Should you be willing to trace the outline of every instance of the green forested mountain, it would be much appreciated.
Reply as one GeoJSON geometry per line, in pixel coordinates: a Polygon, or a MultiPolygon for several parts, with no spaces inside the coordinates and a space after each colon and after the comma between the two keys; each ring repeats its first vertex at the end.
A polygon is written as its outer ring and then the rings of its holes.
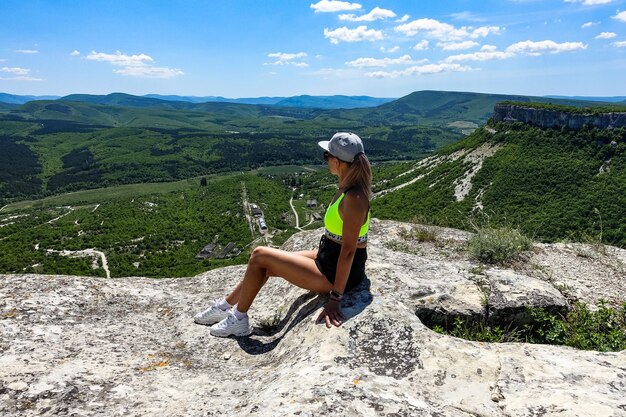
{"type": "Polygon", "coordinates": [[[626,248],[626,135],[626,128],[610,129],[584,128],[579,130],[557,129],[544,129],[519,123],[500,122],[489,124],[462,140],[417,163],[383,169],[378,173],[376,190],[379,194],[372,205],[377,217],[406,220],[417,219],[435,224],[470,229],[475,225],[510,226],[521,228],[525,233],[539,240],[551,241],[567,239],[608,243],[626,248]],[[394,191],[394,186],[405,186],[394,191]]]}
{"type": "Polygon", "coordinates": [[[504,101],[550,103],[580,107],[598,105],[602,103],[580,101],[569,99],[553,99],[542,97],[490,94],[463,92],[419,91],[410,94],[404,97],[371,110],[363,109],[362,112],[379,119],[391,121],[395,120],[412,121],[429,124],[433,121],[440,124],[445,122],[466,121],[481,124],[485,123],[491,115],[496,103],[504,101]]]}
{"type": "Polygon", "coordinates": [[[3,151],[0,157],[0,203],[20,199],[117,184],[166,181],[225,171],[245,170],[261,166],[319,163],[321,155],[316,143],[337,131],[348,130],[357,132],[365,141],[368,154],[373,161],[417,159],[445,145],[456,142],[487,119],[495,102],[506,99],[528,101],[535,98],[469,93],[421,91],[374,108],[324,110],[302,107],[284,107],[213,102],[201,103],[162,100],[119,93],[104,96],[74,95],[52,101],[32,101],[18,107],[0,112],[0,145],[3,151]]]}

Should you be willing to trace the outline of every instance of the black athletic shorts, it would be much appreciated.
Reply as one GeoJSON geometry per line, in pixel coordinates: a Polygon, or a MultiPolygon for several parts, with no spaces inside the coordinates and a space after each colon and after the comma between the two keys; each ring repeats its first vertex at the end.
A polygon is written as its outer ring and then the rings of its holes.
{"type": "MultiPolygon", "coordinates": [[[[315,262],[319,270],[327,279],[330,283],[334,284],[338,259],[341,249],[341,244],[322,236],[319,246],[317,255],[315,262]]],[[[360,284],[365,277],[365,263],[367,259],[367,252],[366,248],[357,248],[354,256],[352,265],[346,286],[344,292],[346,292],[360,284]]]]}

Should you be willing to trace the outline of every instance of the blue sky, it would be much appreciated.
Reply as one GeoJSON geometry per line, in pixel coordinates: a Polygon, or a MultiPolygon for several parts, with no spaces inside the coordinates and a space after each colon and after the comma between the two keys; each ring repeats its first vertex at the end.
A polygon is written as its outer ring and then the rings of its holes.
{"type": "Polygon", "coordinates": [[[573,0],[393,1],[205,0],[110,0],[106,1],[32,0],[1,0],[0,5],[0,91],[14,94],[59,95],[74,93],[105,94],[115,92],[237,97],[345,94],[396,97],[427,89],[534,95],[548,94],[602,96],[626,95],[626,0],[573,0]]]}

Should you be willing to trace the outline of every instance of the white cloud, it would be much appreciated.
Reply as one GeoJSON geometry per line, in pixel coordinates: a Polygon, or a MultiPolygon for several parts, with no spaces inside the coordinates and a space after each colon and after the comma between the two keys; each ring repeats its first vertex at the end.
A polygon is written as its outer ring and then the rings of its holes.
{"type": "Polygon", "coordinates": [[[504,29],[498,26],[484,26],[473,30],[470,36],[471,38],[475,39],[481,37],[485,37],[491,34],[495,34],[497,35],[501,34],[504,29]]]}
{"type": "Polygon", "coordinates": [[[457,42],[441,42],[437,43],[437,46],[441,47],[443,51],[459,50],[463,50],[472,48],[479,45],[476,41],[469,41],[457,42]]]}
{"type": "Polygon", "coordinates": [[[581,28],[588,28],[599,24],[599,22],[587,22],[582,25],[581,24],[581,28]]]}
{"type": "Polygon", "coordinates": [[[555,53],[575,51],[588,48],[582,42],[573,42],[557,43],[550,40],[536,42],[528,41],[518,42],[507,47],[505,51],[497,51],[496,47],[492,45],[484,45],[479,52],[465,54],[453,55],[446,58],[445,61],[449,63],[463,61],[478,61],[499,60],[511,58],[519,54],[524,54],[534,56],[538,56],[544,53],[555,53]]]}
{"type": "Polygon", "coordinates": [[[317,3],[309,5],[311,8],[315,10],[315,13],[324,12],[334,12],[343,11],[358,10],[362,8],[361,4],[341,1],[335,0],[322,0],[317,3]]]}
{"type": "Polygon", "coordinates": [[[422,18],[395,27],[395,32],[400,32],[408,36],[414,36],[420,33],[424,33],[428,37],[444,41],[459,41],[468,38],[476,39],[485,37],[491,34],[499,34],[505,29],[498,26],[485,26],[476,28],[468,27],[462,27],[458,28],[450,24],[438,21],[434,19],[426,18],[422,18]]]}
{"type": "Polygon", "coordinates": [[[367,14],[359,16],[352,14],[345,14],[339,15],[339,19],[342,20],[354,22],[361,22],[365,21],[369,22],[377,20],[383,20],[389,18],[393,18],[397,16],[393,11],[376,7],[367,14]]]}
{"type": "Polygon", "coordinates": [[[0,73],[7,73],[15,76],[9,77],[0,77],[0,80],[13,81],[15,80],[20,81],[42,81],[42,79],[29,76],[31,70],[27,68],[13,67],[0,67],[0,73]]]}
{"type": "Polygon", "coordinates": [[[506,48],[506,52],[526,54],[529,55],[538,56],[544,53],[550,53],[554,54],[564,52],[569,52],[579,50],[583,50],[588,47],[581,42],[569,42],[559,43],[549,40],[535,42],[533,41],[524,41],[513,44],[506,48]]]}
{"type": "Polygon", "coordinates": [[[380,59],[372,58],[359,58],[355,60],[344,63],[349,66],[361,68],[372,67],[386,67],[392,65],[406,65],[415,64],[410,55],[406,54],[398,58],[384,58],[380,59]]]}
{"type": "Polygon", "coordinates": [[[458,29],[449,24],[440,22],[436,20],[428,18],[422,18],[395,27],[395,31],[400,32],[408,36],[414,36],[421,32],[423,32],[430,37],[442,40],[457,40],[470,36],[466,29],[458,29]]]}
{"type": "Polygon", "coordinates": [[[92,51],[85,59],[98,61],[103,62],[108,62],[113,65],[120,66],[139,66],[154,62],[153,58],[145,54],[133,55],[126,55],[117,50],[115,54],[100,53],[92,51]]]}
{"type": "Polygon", "coordinates": [[[597,39],[609,39],[613,38],[617,36],[616,33],[612,32],[603,32],[601,33],[594,38],[597,39]]]}
{"type": "Polygon", "coordinates": [[[74,51],[70,53],[70,56],[80,56],[80,52],[78,50],[74,50],[74,51]]]}
{"type": "Polygon", "coordinates": [[[31,50],[25,49],[27,50],[18,50],[14,51],[17,53],[28,54],[37,54],[40,52],[37,50],[31,50]]]}
{"type": "Polygon", "coordinates": [[[623,12],[618,13],[614,16],[611,18],[624,22],[626,22],[626,11],[621,11],[623,12]]]}
{"type": "Polygon", "coordinates": [[[626,47],[626,41],[616,41],[618,42],[614,42],[611,44],[617,47],[626,47]]]}
{"type": "Polygon", "coordinates": [[[449,63],[463,61],[478,61],[499,60],[511,58],[516,55],[512,52],[508,52],[498,51],[491,48],[477,52],[468,54],[462,54],[450,56],[444,60],[449,63]]]}
{"type": "Polygon", "coordinates": [[[130,66],[120,69],[114,69],[113,72],[120,75],[141,77],[148,78],[172,78],[177,76],[184,75],[184,72],[178,69],[163,67],[141,66],[130,66]]]}
{"type": "Polygon", "coordinates": [[[567,3],[582,3],[583,5],[590,6],[608,4],[612,2],[614,0],[564,0],[566,4],[567,3]]]}
{"type": "Polygon", "coordinates": [[[156,67],[151,65],[155,60],[146,54],[128,55],[118,51],[114,54],[100,53],[93,51],[85,58],[100,62],[107,62],[114,66],[123,67],[122,69],[114,69],[113,73],[121,75],[145,78],[172,78],[177,76],[184,75],[183,71],[175,68],[161,67],[156,67]]]}
{"type": "Polygon", "coordinates": [[[407,21],[410,17],[410,15],[409,14],[405,14],[402,18],[396,20],[397,23],[403,23],[407,21]]]}
{"type": "Polygon", "coordinates": [[[384,36],[381,30],[367,29],[367,26],[362,25],[353,30],[346,27],[341,27],[334,30],[324,29],[324,36],[329,39],[332,44],[337,44],[341,41],[347,42],[368,41],[382,40],[384,36]]]}
{"type": "Polygon", "coordinates": [[[470,71],[472,68],[466,66],[462,66],[458,64],[441,63],[437,64],[429,64],[411,67],[404,70],[388,72],[386,71],[378,71],[367,73],[365,75],[372,78],[395,78],[403,76],[421,75],[448,72],[463,72],[470,71]]]}
{"type": "Polygon", "coordinates": [[[423,50],[427,50],[429,46],[429,41],[427,40],[423,40],[419,42],[412,48],[415,50],[419,50],[417,51],[423,50]]]}
{"type": "Polygon", "coordinates": [[[0,72],[8,73],[13,74],[19,76],[27,76],[30,72],[31,70],[26,68],[14,67],[2,67],[1,69],[0,67],[0,72]]]}
{"type": "Polygon", "coordinates": [[[268,57],[276,59],[276,61],[271,63],[266,63],[263,65],[293,65],[297,67],[308,67],[308,64],[300,60],[307,57],[307,53],[303,52],[293,53],[287,53],[277,52],[268,54],[268,57]]]}

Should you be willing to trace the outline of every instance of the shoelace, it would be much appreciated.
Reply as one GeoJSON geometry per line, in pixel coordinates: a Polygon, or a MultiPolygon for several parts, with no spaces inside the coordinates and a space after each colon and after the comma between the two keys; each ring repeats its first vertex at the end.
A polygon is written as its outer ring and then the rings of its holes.
{"type": "Polygon", "coordinates": [[[219,301],[219,299],[214,299],[216,300],[213,300],[210,307],[204,311],[202,313],[202,317],[205,318],[206,318],[213,308],[220,308],[216,306],[219,301]]]}
{"type": "Polygon", "coordinates": [[[222,327],[223,327],[230,324],[235,324],[239,321],[238,320],[232,313],[226,317],[226,321],[222,327]]]}

